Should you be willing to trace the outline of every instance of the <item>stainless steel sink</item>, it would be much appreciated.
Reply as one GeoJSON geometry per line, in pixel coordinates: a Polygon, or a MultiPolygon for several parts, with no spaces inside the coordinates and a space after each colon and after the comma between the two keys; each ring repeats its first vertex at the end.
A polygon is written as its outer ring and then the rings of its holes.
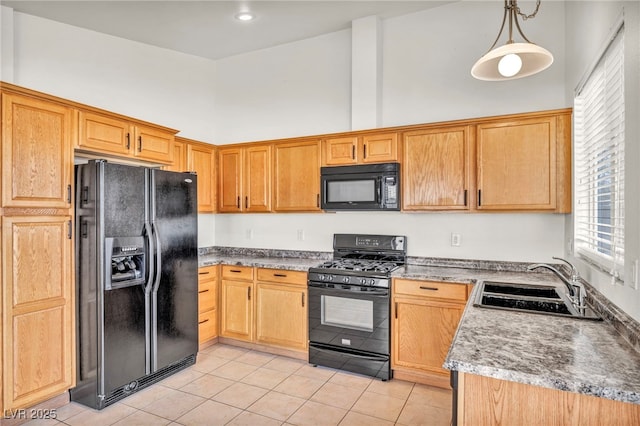
{"type": "Polygon", "coordinates": [[[560,316],[594,320],[600,320],[599,316],[590,308],[579,309],[574,306],[566,295],[564,287],[553,285],[543,285],[507,282],[484,281],[480,283],[474,302],[474,306],[489,308],[560,316]]]}

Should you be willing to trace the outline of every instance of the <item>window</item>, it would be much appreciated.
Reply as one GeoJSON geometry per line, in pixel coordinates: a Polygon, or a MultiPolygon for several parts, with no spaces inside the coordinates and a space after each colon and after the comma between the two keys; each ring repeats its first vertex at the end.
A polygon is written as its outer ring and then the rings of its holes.
{"type": "Polygon", "coordinates": [[[576,183],[575,200],[574,238],[576,254],[598,267],[610,273],[614,279],[622,279],[624,267],[624,213],[625,133],[624,78],[624,28],[621,27],[590,74],[577,92],[574,102],[575,178],[576,183]]]}

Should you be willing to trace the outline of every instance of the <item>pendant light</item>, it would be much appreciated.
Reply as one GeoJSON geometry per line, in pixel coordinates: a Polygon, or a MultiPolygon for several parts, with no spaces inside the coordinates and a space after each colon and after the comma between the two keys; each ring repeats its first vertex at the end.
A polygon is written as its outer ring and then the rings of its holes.
{"type": "Polygon", "coordinates": [[[517,0],[505,0],[504,13],[501,28],[495,41],[487,53],[480,58],[473,66],[471,70],[472,76],[479,80],[494,81],[510,80],[525,77],[543,71],[553,63],[553,56],[548,50],[529,41],[523,33],[518,20],[518,15],[522,16],[523,20],[535,17],[539,9],[541,0],[537,0],[535,11],[529,15],[523,14],[517,5],[517,0]],[[509,20],[508,31],[508,39],[505,45],[495,48],[504,30],[508,15],[509,20]],[[524,41],[516,43],[513,39],[513,24],[524,41]]]}

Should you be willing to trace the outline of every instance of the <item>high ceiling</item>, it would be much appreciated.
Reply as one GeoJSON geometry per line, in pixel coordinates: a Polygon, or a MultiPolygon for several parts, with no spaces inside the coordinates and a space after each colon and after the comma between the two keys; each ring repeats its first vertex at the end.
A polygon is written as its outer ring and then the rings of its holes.
{"type": "Polygon", "coordinates": [[[385,18],[401,15],[439,6],[450,1],[427,0],[423,1],[326,1],[192,1],[186,0],[170,1],[17,1],[0,0],[0,4],[12,8],[16,11],[115,36],[214,60],[350,28],[351,21],[358,18],[374,15],[385,18]],[[233,17],[242,10],[249,10],[257,16],[252,22],[240,22],[233,17]]]}

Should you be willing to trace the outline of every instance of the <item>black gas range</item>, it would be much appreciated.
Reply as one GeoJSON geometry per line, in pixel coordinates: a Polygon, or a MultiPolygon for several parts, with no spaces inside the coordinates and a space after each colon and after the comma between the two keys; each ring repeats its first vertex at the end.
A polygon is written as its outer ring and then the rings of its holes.
{"type": "Polygon", "coordinates": [[[406,236],[346,234],[334,234],[334,259],[309,269],[308,279],[309,297],[309,362],[315,365],[321,365],[355,372],[386,380],[391,378],[390,359],[390,293],[391,273],[406,262],[406,236]]]}

